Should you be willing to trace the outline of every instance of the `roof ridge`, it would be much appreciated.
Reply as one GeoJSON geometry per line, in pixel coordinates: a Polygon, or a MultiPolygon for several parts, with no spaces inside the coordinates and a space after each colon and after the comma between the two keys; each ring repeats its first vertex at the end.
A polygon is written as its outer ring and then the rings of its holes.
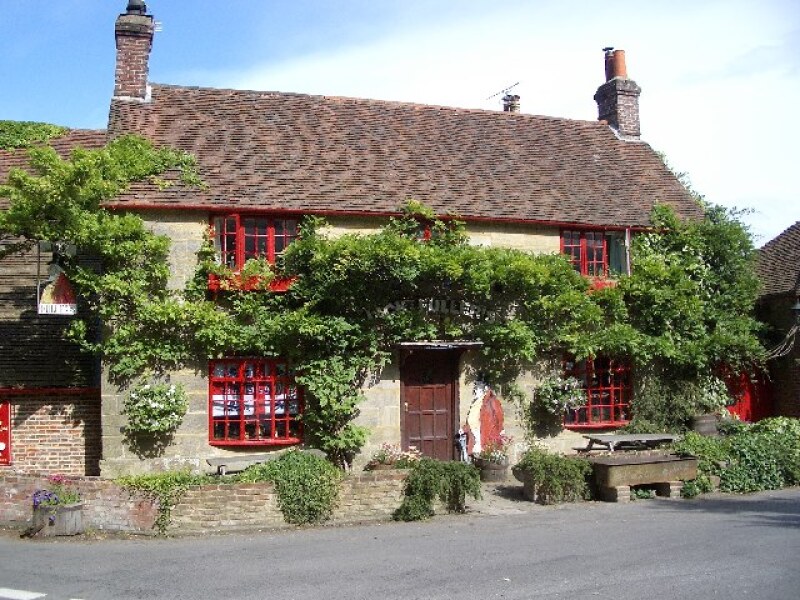
{"type": "Polygon", "coordinates": [[[271,96],[280,96],[351,102],[361,104],[376,104],[403,107],[453,111],[461,113],[489,114],[507,118],[518,118],[576,123],[588,126],[597,126],[607,129],[611,129],[606,122],[598,120],[579,119],[529,113],[499,111],[488,109],[463,107],[405,101],[320,94],[314,94],[295,92],[285,92],[274,90],[247,90],[232,88],[220,88],[204,86],[190,86],[170,84],[152,83],[151,88],[166,88],[176,90],[185,90],[218,92],[231,94],[271,96]]]}

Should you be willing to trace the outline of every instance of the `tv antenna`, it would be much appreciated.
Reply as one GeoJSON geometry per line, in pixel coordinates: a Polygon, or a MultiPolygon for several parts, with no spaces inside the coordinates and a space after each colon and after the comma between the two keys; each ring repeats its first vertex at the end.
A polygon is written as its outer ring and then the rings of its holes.
{"type": "Polygon", "coordinates": [[[494,98],[502,94],[506,94],[512,89],[517,86],[521,82],[517,82],[509,86],[486,98],[486,100],[489,100],[494,98]]]}

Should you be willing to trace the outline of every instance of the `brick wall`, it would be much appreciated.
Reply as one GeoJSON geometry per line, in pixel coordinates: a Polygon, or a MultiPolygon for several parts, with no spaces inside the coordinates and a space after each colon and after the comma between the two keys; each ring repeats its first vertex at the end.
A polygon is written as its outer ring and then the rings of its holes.
{"type": "Polygon", "coordinates": [[[119,97],[144,99],[146,94],[149,55],[151,50],[154,30],[153,17],[144,15],[122,14],[117,20],[115,32],[116,36],[117,54],[114,96],[119,97]]]}
{"type": "MultiPolygon", "coordinates": [[[[196,486],[189,489],[179,504],[173,509],[171,532],[191,532],[245,529],[270,529],[290,527],[284,521],[278,505],[276,491],[271,483],[229,484],[196,486]]],[[[84,505],[84,524],[89,529],[128,532],[152,533],[157,511],[150,501],[129,493],[111,481],[90,477],[70,479],[70,485],[80,492],[84,505]]],[[[337,524],[390,519],[393,512],[400,504],[406,473],[402,471],[381,471],[347,476],[342,484],[338,504],[330,523],[337,524]]],[[[43,477],[4,474],[0,473],[0,523],[20,525],[30,520],[32,512],[31,500],[34,490],[48,488],[47,478],[43,477]]]]}
{"type": "Polygon", "coordinates": [[[0,467],[0,474],[13,473],[23,474],[54,473],[69,475],[99,475],[99,464],[101,451],[99,389],[78,389],[0,390],[0,401],[9,402],[11,411],[11,465],[0,467]]]}
{"type": "Polygon", "coordinates": [[[639,139],[640,133],[639,98],[642,89],[633,81],[629,79],[615,78],[599,87],[594,97],[597,103],[599,119],[607,121],[611,126],[618,130],[621,136],[630,138],[639,139]]]}
{"type": "MultiPolygon", "coordinates": [[[[129,532],[152,533],[157,511],[153,504],[148,500],[132,495],[112,482],[95,477],[77,478],[69,478],[69,486],[77,490],[80,494],[84,504],[83,513],[85,527],[90,529],[129,532]]],[[[47,489],[49,485],[46,477],[6,474],[0,473],[0,523],[20,525],[30,520],[32,515],[32,494],[39,489],[47,489]]]]}
{"type": "MultiPolygon", "coordinates": [[[[773,414],[781,416],[800,417],[800,339],[796,339],[792,351],[786,356],[768,362],[770,378],[769,388],[773,405],[773,414]]],[[[796,318],[791,308],[797,300],[793,292],[764,298],[760,302],[758,317],[772,328],[772,337],[769,346],[777,345],[791,329],[795,322],[796,318]]]]}

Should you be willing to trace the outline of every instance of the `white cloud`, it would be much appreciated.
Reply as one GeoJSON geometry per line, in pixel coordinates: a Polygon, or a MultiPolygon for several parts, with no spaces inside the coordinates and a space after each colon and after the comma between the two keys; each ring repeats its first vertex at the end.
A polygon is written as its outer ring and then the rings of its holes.
{"type": "Polygon", "coordinates": [[[459,20],[411,26],[412,18],[395,33],[376,42],[295,58],[279,64],[258,65],[238,72],[211,75],[215,86],[347,96],[499,110],[499,98],[486,98],[518,80],[514,92],[521,95],[523,112],[581,119],[596,119],[593,92],[603,80],[602,47],[613,43],[627,51],[629,74],[643,87],[641,109],[643,138],[665,154],[678,169],[688,171],[697,189],[710,200],[730,206],[753,207],[758,211],[747,220],[764,243],[800,218],[800,201],[792,178],[796,159],[795,140],[800,139],[800,126],[794,115],[800,103],[800,71],[793,48],[797,46],[798,12],[791,3],[730,1],[654,3],[626,2],[578,2],[521,4],[472,18],[466,9],[459,20]]]}

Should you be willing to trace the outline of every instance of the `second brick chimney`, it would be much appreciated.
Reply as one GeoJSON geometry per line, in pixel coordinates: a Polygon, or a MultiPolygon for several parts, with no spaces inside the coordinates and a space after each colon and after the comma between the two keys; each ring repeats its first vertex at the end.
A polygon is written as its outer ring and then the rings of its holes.
{"type": "Polygon", "coordinates": [[[594,96],[598,106],[599,119],[607,122],[623,138],[636,140],[640,139],[639,97],[642,89],[632,80],[628,78],[627,73],[624,50],[616,50],[610,47],[604,49],[605,57],[605,70],[606,82],[600,86],[594,96]]]}
{"type": "Polygon", "coordinates": [[[147,15],[147,8],[144,0],[129,0],[126,11],[117,18],[115,30],[116,48],[117,48],[114,97],[125,99],[146,100],[148,96],[147,84],[149,69],[149,59],[155,27],[152,15],[147,15]]]}

